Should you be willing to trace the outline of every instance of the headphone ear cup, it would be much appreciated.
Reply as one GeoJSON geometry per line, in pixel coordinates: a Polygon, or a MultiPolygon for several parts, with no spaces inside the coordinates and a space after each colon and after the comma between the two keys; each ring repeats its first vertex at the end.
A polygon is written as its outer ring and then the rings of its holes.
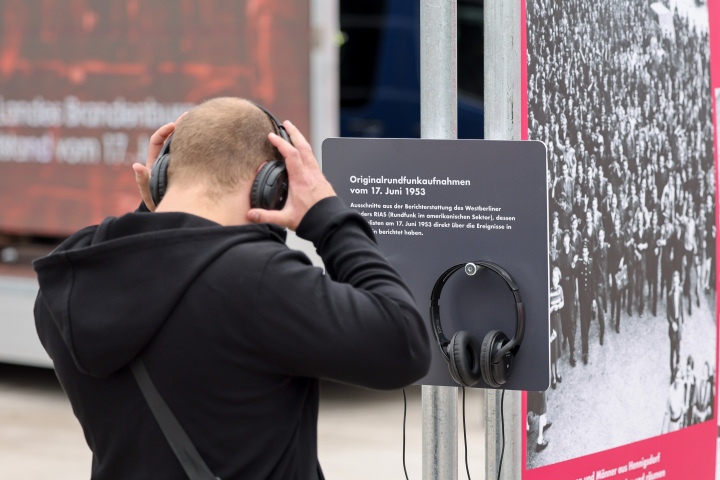
{"type": "Polygon", "coordinates": [[[502,346],[506,344],[509,340],[505,334],[498,330],[493,330],[486,335],[482,343],[480,355],[480,363],[483,380],[491,387],[497,388],[506,382],[511,368],[505,365],[512,362],[506,358],[504,356],[496,366],[492,362],[492,358],[502,346]]]}
{"type": "Polygon", "coordinates": [[[457,331],[453,336],[448,346],[449,368],[451,376],[457,383],[466,387],[471,387],[478,383],[482,377],[479,360],[479,351],[477,341],[466,331],[457,331]]]}
{"type": "Polygon", "coordinates": [[[157,159],[153,165],[150,180],[150,190],[152,199],[156,206],[160,203],[166,191],[167,185],[167,172],[170,158],[169,154],[164,154],[157,159]]]}
{"type": "Polygon", "coordinates": [[[261,167],[253,182],[251,190],[251,207],[273,210],[278,210],[282,209],[287,199],[288,187],[288,176],[286,167],[284,162],[274,160],[268,162],[261,167]]]}

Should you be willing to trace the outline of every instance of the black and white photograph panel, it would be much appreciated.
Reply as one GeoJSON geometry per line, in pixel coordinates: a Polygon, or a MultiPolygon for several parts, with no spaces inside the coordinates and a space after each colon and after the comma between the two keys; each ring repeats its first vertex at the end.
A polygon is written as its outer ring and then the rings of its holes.
{"type": "MultiPolygon", "coordinates": [[[[714,94],[715,92],[715,115],[716,113],[715,123],[716,129],[720,128],[720,88],[716,88],[714,94]]],[[[715,136],[716,144],[715,146],[716,150],[716,156],[720,157],[720,132],[716,132],[716,138],[715,136]]],[[[720,462],[716,462],[716,479],[720,480],[720,462]]],[[[718,435],[720,438],[720,416],[715,415],[718,423],[718,435]]],[[[718,454],[720,454],[720,441],[718,441],[717,446],[718,454]]]]}
{"type": "Polygon", "coordinates": [[[527,0],[528,139],[544,141],[548,151],[550,226],[551,386],[548,392],[528,394],[527,437],[527,469],[535,468],[622,446],[714,419],[716,359],[716,187],[712,101],[710,82],[707,4],[693,0],[611,0],[600,2],[577,0],[527,0]]]}

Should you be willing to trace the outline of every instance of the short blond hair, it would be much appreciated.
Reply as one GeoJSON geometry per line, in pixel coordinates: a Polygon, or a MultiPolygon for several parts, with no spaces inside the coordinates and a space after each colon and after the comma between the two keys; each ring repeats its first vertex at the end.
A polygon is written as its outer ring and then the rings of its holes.
{"type": "Polygon", "coordinates": [[[236,190],[242,181],[253,178],[260,164],[279,157],[277,151],[268,140],[267,134],[276,131],[276,127],[267,115],[251,102],[240,98],[230,97],[219,97],[207,101],[191,109],[178,124],[172,138],[168,171],[168,185],[179,184],[204,183],[210,200],[217,201],[227,194],[236,190]]]}

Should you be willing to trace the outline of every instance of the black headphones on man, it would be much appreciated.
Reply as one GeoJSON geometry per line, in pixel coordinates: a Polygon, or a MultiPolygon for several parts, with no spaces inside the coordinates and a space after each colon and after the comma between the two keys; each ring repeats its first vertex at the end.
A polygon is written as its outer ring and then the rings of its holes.
{"type": "Polygon", "coordinates": [[[433,288],[431,296],[430,317],[436,340],[448,365],[451,376],[458,384],[468,387],[474,386],[482,379],[490,386],[496,388],[501,387],[508,379],[511,373],[513,360],[521,345],[525,328],[525,311],[517,284],[507,271],[495,263],[484,261],[457,264],[440,275],[433,288]],[[484,338],[479,349],[477,342],[469,332],[463,330],[455,333],[449,341],[443,332],[440,317],[439,299],[444,285],[455,272],[463,267],[466,274],[472,276],[480,269],[485,268],[497,274],[502,278],[513,293],[516,307],[516,327],[515,334],[511,340],[501,331],[497,330],[490,331],[484,338]]]}
{"type": "MultiPolygon", "coordinates": [[[[251,207],[272,210],[278,210],[282,209],[287,199],[288,187],[288,176],[284,160],[280,154],[279,158],[269,161],[263,165],[256,176],[251,188],[251,207]]],[[[166,141],[153,166],[150,181],[150,189],[152,198],[156,205],[160,202],[166,191],[168,182],[167,173],[170,157],[171,135],[166,141]]],[[[276,129],[276,133],[285,140],[291,143],[289,136],[281,122],[271,113],[261,105],[251,102],[265,113],[271,120],[276,129]]]]}

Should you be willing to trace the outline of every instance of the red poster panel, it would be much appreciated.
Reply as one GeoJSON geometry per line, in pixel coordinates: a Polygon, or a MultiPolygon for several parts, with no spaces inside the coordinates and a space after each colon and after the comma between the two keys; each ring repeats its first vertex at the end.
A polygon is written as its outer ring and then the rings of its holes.
{"type": "Polygon", "coordinates": [[[218,96],[238,96],[254,99],[282,119],[291,118],[306,132],[309,125],[309,15],[307,1],[295,0],[142,0],[91,2],[84,0],[0,0],[0,234],[63,236],[110,215],[123,214],[139,204],[130,163],[145,160],[146,144],[153,131],[203,100],[218,96]]]}
{"type": "Polygon", "coordinates": [[[544,141],[548,149],[548,194],[550,207],[551,329],[551,388],[544,392],[527,392],[522,403],[527,424],[523,441],[523,479],[715,479],[718,422],[716,414],[717,324],[717,165],[715,100],[720,93],[720,5],[717,0],[610,0],[604,2],[531,0],[523,3],[523,131],[525,138],[544,141]]]}

